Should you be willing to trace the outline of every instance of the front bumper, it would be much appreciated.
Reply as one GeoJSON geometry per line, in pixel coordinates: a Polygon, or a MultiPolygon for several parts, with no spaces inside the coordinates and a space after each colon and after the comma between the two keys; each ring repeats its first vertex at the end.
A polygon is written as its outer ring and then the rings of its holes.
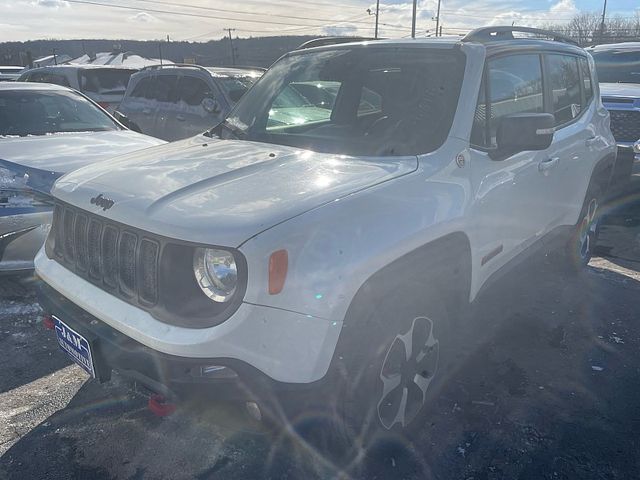
{"type": "Polygon", "coordinates": [[[91,345],[92,353],[97,380],[102,383],[111,380],[112,370],[155,393],[159,393],[170,399],[183,399],[195,396],[199,398],[212,398],[224,400],[250,400],[262,403],[266,399],[275,396],[288,388],[296,388],[285,384],[280,384],[244,362],[226,358],[187,358],[164,354],[143,345],[124,335],[77,306],[51,287],[39,281],[36,288],[39,301],[45,313],[54,315],[86,338],[91,345]]]}
{"type": "Polygon", "coordinates": [[[34,266],[34,258],[46,239],[51,222],[51,211],[4,215],[0,216],[0,274],[9,274],[32,270],[34,266]]]}
{"type": "MultiPolygon", "coordinates": [[[[49,259],[42,248],[35,260],[36,274],[68,302],[125,337],[151,350],[155,356],[166,355],[208,363],[212,359],[226,359],[233,362],[237,361],[252,367],[275,382],[297,384],[309,384],[322,379],[329,368],[341,327],[341,322],[333,322],[302,314],[264,306],[243,303],[231,317],[220,325],[200,329],[176,326],[160,322],[147,312],[121,300],[77,276],[53,260],[49,259]]],[[[70,322],[75,318],[72,311],[70,322]]]]}

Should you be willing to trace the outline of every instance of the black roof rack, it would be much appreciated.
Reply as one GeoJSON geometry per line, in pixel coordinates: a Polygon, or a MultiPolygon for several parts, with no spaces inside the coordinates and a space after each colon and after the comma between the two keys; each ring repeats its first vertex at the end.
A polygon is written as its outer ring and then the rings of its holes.
{"type": "Polygon", "coordinates": [[[543,37],[549,38],[555,41],[576,46],[580,46],[578,42],[564,35],[552,31],[528,27],[510,26],[492,26],[479,28],[472,31],[462,38],[462,42],[477,42],[482,43],[494,41],[518,39],[512,33],[528,33],[543,37]]]}
{"type": "Polygon", "coordinates": [[[296,50],[300,50],[322,46],[335,45],[346,43],[367,41],[378,40],[372,37],[323,37],[321,38],[313,39],[306,42],[297,47],[296,50]]]}

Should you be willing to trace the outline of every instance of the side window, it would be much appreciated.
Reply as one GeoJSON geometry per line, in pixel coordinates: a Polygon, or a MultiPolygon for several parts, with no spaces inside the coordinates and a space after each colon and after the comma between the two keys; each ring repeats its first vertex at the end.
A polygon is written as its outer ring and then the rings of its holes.
{"type": "Polygon", "coordinates": [[[582,107],[580,82],[581,78],[578,69],[578,58],[568,55],[552,54],[547,56],[549,82],[552,95],[552,109],[555,116],[555,125],[559,126],[570,122],[580,114],[582,107]]]}
{"type": "Polygon", "coordinates": [[[130,96],[136,98],[146,98],[148,99],[154,97],[152,92],[153,88],[153,83],[154,77],[149,76],[149,77],[144,78],[137,83],[135,87],[130,96]]]}
{"type": "Polygon", "coordinates": [[[159,102],[168,103],[177,103],[177,89],[176,91],[178,76],[171,74],[166,75],[157,75],[155,83],[155,87],[153,91],[153,99],[159,102]]]}
{"type": "Polygon", "coordinates": [[[522,113],[544,113],[544,107],[542,85],[542,73],[540,56],[535,54],[524,54],[522,55],[512,55],[489,60],[487,66],[485,79],[488,83],[489,97],[485,96],[486,86],[483,80],[474,119],[474,129],[472,133],[472,142],[476,145],[487,148],[494,147],[496,134],[499,122],[507,115],[522,113]]]}
{"type": "Polygon", "coordinates": [[[583,83],[583,87],[585,96],[585,106],[589,104],[593,98],[593,88],[591,79],[591,75],[587,59],[583,58],[579,58],[582,79],[583,83]]]}
{"type": "Polygon", "coordinates": [[[214,98],[210,88],[204,80],[196,77],[187,75],[180,78],[178,82],[178,86],[177,90],[178,94],[178,100],[192,106],[200,106],[205,98],[214,98]]]}
{"type": "Polygon", "coordinates": [[[45,83],[50,83],[59,85],[67,87],[70,87],[70,84],[68,80],[65,76],[49,73],[42,72],[32,74],[28,77],[28,81],[32,82],[45,83]]]}

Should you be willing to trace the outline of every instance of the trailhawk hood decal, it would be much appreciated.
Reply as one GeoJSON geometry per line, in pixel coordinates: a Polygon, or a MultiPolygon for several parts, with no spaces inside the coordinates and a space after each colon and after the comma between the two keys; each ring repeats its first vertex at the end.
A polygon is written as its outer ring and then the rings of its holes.
{"type": "Polygon", "coordinates": [[[380,161],[316,153],[289,147],[241,141],[219,140],[199,136],[142,152],[136,152],[106,163],[88,166],[62,177],[55,185],[53,194],[61,200],[119,222],[172,238],[225,246],[237,246],[252,236],[290,218],[318,206],[362,189],[414,171],[417,167],[417,157],[390,158],[380,161]],[[107,211],[90,201],[100,194],[114,202],[107,211]]]}

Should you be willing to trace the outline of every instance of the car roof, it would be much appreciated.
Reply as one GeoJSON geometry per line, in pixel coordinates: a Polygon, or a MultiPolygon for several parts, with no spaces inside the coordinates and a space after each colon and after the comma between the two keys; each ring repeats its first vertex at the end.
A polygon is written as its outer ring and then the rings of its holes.
{"type": "Polygon", "coordinates": [[[315,51],[348,48],[373,45],[377,47],[390,47],[405,46],[416,47],[452,48],[466,44],[480,44],[485,46],[488,55],[495,54],[517,50],[522,51],[555,51],[568,52],[585,55],[585,50],[579,47],[569,44],[550,40],[527,38],[521,38],[498,40],[487,42],[473,41],[475,40],[465,41],[459,37],[437,37],[439,38],[389,39],[358,41],[313,47],[301,50],[296,50],[293,52],[303,52],[307,50],[311,50],[315,51]]]}
{"type": "Polygon", "coordinates": [[[640,51],[640,42],[625,42],[621,43],[604,44],[588,47],[588,51],[593,51],[597,52],[604,51],[609,51],[613,50],[618,51],[640,51]]]}
{"type": "Polygon", "coordinates": [[[55,84],[34,82],[0,82],[0,90],[10,90],[17,91],[21,90],[42,91],[67,91],[76,92],[73,89],[55,84]]]}
{"type": "Polygon", "coordinates": [[[36,67],[28,70],[26,72],[40,71],[45,70],[56,70],[60,69],[71,70],[85,70],[96,69],[123,70],[136,71],[140,69],[133,67],[129,67],[118,65],[105,65],[83,64],[62,64],[60,65],[49,65],[40,67],[36,67]]]}

